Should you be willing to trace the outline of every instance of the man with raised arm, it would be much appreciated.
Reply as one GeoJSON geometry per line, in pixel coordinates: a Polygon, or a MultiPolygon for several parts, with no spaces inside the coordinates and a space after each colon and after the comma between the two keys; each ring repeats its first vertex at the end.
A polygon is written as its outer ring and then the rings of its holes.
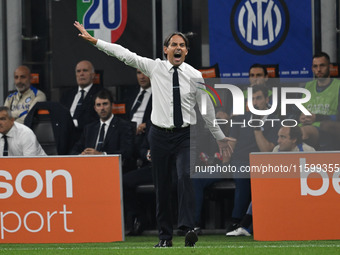
{"type": "MultiPolygon", "coordinates": [[[[196,234],[193,230],[194,226],[194,195],[190,177],[190,128],[196,124],[196,115],[193,109],[197,102],[200,108],[202,91],[196,87],[204,87],[198,83],[193,83],[193,79],[202,79],[202,73],[183,61],[188,53],[188,38],[180,32],[171,33],[165,40],[163,49],[166,60],[157,59],[155,60],[139,56],[120,45],[106,42],[91,36],[77,20],[74,25],[80,32],[79,36],[85,40],[90,42],[100,50],[132,67],[137,68],[150,78],[152,91],[152,110],[151,117],[152,125],[149,132],[149,139],[153,165],[153,176],[156,193],[156,216],[159,233],[159,243],[154,247],[171,247],[173,234],[171,200],[171,174],[173,164],[176,164],[178,180],[178,227],[186,232],[185,246],[194,246],[198,239],[196,234]]],[[[207,114],[203,116],[207,125],[224,153],[228,153],[231,149],[228,142],[230,138],[226,138],[218,126],[213,124],[215,115],[212,103],[208,99],[207,106],[207,114]]]]}

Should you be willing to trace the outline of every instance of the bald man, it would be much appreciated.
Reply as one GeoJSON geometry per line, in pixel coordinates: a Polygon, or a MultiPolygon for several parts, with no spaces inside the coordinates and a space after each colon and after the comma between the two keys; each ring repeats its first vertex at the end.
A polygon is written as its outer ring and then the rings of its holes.
{"type": "Polygon", "coordinates": [[[13,92],[7,97],[3,106],[7,106],[10,110],[12,115],[16,122],[23,124],[25,118],[30,110],[37,102],[41,102],[46,101],[46,97],[44,93],[31,85],[31,73],[30,69],[26,66],[19,66],[14,73],[14,80],[17,91],[13,92]]]}
{"type": "Polygon", "coordinates": [[[60,103],[64,105],[69,110],[76,128],[75,140],[77,141],[80,137],[84,127],[90,123],[98,120],[98,116],[94,109],[94,98],[96,94],[102,89],[102,85],[94,85],[93,81],[95,77],[95,69],[93,65],[89,60],[83,60],[78,62],[75,68],[75,74],[77,86],[75,86],[63,94],[60,99],[60,103]]]}

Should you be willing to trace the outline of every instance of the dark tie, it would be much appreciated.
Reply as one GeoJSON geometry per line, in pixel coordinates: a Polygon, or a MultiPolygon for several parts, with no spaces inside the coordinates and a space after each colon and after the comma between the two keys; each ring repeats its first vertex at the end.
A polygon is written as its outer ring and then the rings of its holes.
{"type": "Polygon", "coordinates": [[[105,124],[104,122],[101,126],[99,138],[96,148],[97,151],[101,151],[104,140],[105,128],[105,124]]]}
{"type": "Polygon", "coordinates": [[[179,83],[177,67],[174,66],[173,69],[174,69],[173,78],[173,101],[174,123],[175,127],[179,128],[180,127],[182,126],[183,122],[182,112],[181,107],[180,88],[179,83]]]}
{"type": "Polygon", "coordinates": [[[85,90],[81,89],[83,90],[80,90],[81,94],[81,96],[79,100],[78,101],[73,117],[74,119],[78,119],[78,118],[80,114],[80,110],[82,106],[82,104],[84,100],[84,96],[85,90]]]}
{"type": "Polygon", "coordinates": [[[8,156],[8,144],[7,137],[8,136],[4,135],[2,137],[4,140],[3,155],[4,156],[8,156]]]}
{"type": "Polygon", "coordinates": [[[145,90],[143,90],[141,94],[139,96],[136,103],[135,104],[132,109],[130,113],[130,121],[133,117],[133,116],[137,110],[140,106],[143,100],[145,92],[147,91],[145,90]]]}

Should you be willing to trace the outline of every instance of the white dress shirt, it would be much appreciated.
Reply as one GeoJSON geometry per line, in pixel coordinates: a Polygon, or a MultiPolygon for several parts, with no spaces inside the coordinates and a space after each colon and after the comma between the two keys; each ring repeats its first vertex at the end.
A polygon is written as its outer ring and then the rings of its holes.
{"type": "MultiPolygon", "coordinates": [[[[315,149],[314,148],[310,146],[305,143],[302,143],[302,150],[299,150],[301,149],[297,146],[296,146],[290,151],[293,152],[297,152],[302,151],[306,152],[315,151],[315,149]]],[[[280,150],[280,145],[278,145],[274,147],[273,152],[280,152],[279,148],[280,150]]],[[[282,152],[284,152],[284,151],[280,151],[282,152]]]]}
{"type": "Polygon", "coordinates": [[[98,134],[96,142],[96,148],[99,140],[100,132],[102,124],[106,123],[105,124],[104,131],[104,140],[102,141],[105,141],[105,136],[106,138],[107,131],[114,116],[113,113],[110,118],[104,122],[101,119],[100,122],[100,127],[98,131],[98,134]]]}
{"type": "MultiPolygon", "coordinates": [[[[150,78],[152,91],[152,102],[153,106],[151,116],[151,120],[154,125],[164,128],[174,128],[173,115],[173,87],[172,83],[173,67],[169,61],[157,59],[155,60],[139,56],[138,55],[119,45],[110,43],[98,39],[96,47],[100,50],[111,56],[113,56],[128,65],[139,69],[150,78]]],[[[187,63],[182,63],[178,69],[181,99],[181,104],[183,119],[183,127],[196,124],[196,114],[194,108],[197,102],[200,109],[201,107],[201,100],[202,91],[196,87],[205,87],[196,82],[199,78],[204,83],[201,72],[195,69],[187,63]]],[[[214,126],[213,122],[215,118],[215,112],[212,104],[210,100],[207,100],[207,114],[202,116],[214,137],[219,140],[223,139],[225,136],[218,125],[214,126]]]]}
{"type": "MultiPolygon", "coordinates": [[[[134,114],[131,120],[132,121],[137,123],[137,127],[142,123],[145,111],[149,101],[150,97],[152,93],[151,87],[148,88],[144,90],[147,92],[145,92],[142,103],[134,114]]],[[[136,98],[131,108],[132,109],[136,103],[138,98],[141,94],[144,89],[141,88],[140,91],[136,97],[136,98]]]]}
{"type": "MultiPolygon", "coordinates": [[[[8,156],[47,156],[46,154],[40,145],[35,135],[31,129],[24,125],[16,122],[14,124],[7,134],[6,133],[8,144],[8,156]]],[[[0,146],[0,158],[3,154],[4,144],[4,140],[1,133],[0,146]]]]}
{"type": "MultiPolygon", "coordinates": [[[[81,90],[84,90],[84,99],[93,85],[94,84],[91,84],[84,88],[80,88],[82,87],[78,86],[78,91],[74,98],[73,102],[70,109],[70,113],[72,117],[73,117],[75,110],[77,106],[79,100],[81,96],[81,90]]],[[[77,119],[73,119],[74,124],[77,128],[78,126],[78,124],[77,119]]]]}

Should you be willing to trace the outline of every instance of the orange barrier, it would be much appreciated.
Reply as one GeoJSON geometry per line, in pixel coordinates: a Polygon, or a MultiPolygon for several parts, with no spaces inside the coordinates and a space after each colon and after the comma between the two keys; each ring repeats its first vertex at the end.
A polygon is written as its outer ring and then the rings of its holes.
{"type": "Polygon", "coordinates": [[[121,181],[120,156],[93,156],[87,157],[77,156],[75,157],[1,158],[0,183],[0,243],[57,243],[102,242],[122,241],[124,238],[123,223],[121,181]]]}
{"type": "Polygon", "coordinates": [[[39,73],[31,73],[31,79],[30,80],[31,84],[39,84],[40,80],[39,77],[39,73]]]}
{"type": "Polygon", "coordinates": [[[198,71],[201,71],[203,78],[214,78],[218,76],[219,74],[216,73],[216,69],[213,67],[211,67],[211,68],[203,70],[204,69],[198,71]]]}
{"type": "Polygon", "coordinates": [[[115,114],[125,114],[126,112],[126,105],[124,104],[114,104],[112,109],[112,113],[115,114]]]}
{"type": "Polygon", "coordinates": [[[338,216],[340,209],[340,169],[340,152],[329,153],[313,152],[314,153],[260,154],[255,153],[250,155],[250,164],[254,170],[251,181],[252,192],[254,239],[262,241],[293,240],[317,240],[340,239],[340,224],[338,220],[338,216]],[[265,170],[261,172],[260,169],[265,170]]]}

